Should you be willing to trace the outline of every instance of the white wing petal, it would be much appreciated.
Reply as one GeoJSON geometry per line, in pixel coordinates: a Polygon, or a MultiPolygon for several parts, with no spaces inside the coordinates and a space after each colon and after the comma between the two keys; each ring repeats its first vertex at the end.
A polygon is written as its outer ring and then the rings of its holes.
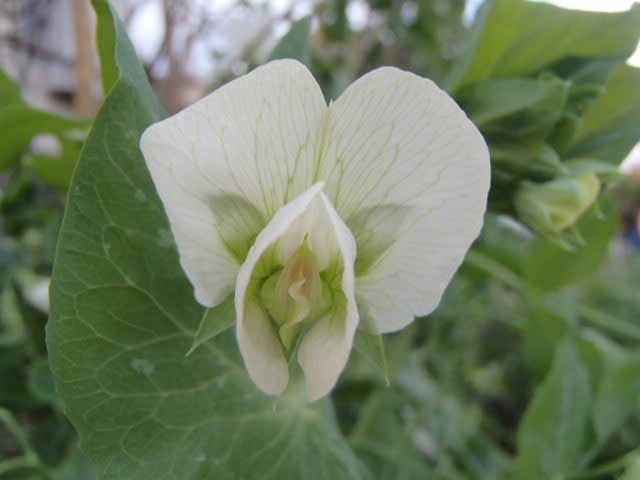
{"type": "Polygon", "coordinates": [[[353,267],[356,255],[356,247],[354,238],[349,230],[337,213],[326,195],[320,194],[326,210],[326,218],[334,234],[334,238],[338,246],[343,267],[341,289],[346,301],[344,305],[319,320],[303,338],[298,351],[298,361],[304,372],[308,401],[314,401],[328,394],[335,385],[339,376],[345,367],[352,348],[354,335],[359,323],[359,317],[355,299],[355,281],[353,267]]]}
{"type": "Polygon", "coordinates": [[[360,314],[365,328],[377,332],[393,331],[408,325],[415,316],[428,314],[436,307],[446,286],[481,228],[490,180],[490,167],[488,151],[482,136],[453,100],[429,80],[386,66],[369,73],[350,86],[330,108],[327,148],[320,165],[318,178],[326,181],[326,192],[358,241],[358,254],[365,252],[376,257],[365,259],[366,267],[357,280],[358,299],[364,310],[360,314]],[[375,238],[375,248],[367,248],[372,234],[391,238],[375,238]]]}
{"type": "Polygon", "coordinates": [[[263,227],[257,219],[270,217],[280,207],[303,191],[312,183],[315,136],[326,105],[318,85],[305,67],[296,61],[284,60],[270,63],[220,88],[205,98],[172,117],[149,127],[141,139],[141,148],[170,222],[184,270],[194,286],[197,300],[205,306],[215,306],[231,292],[240,261],[228,246],[246,242],[263,227]],[[222,219],[230,216],[229,208],[240,210],[230,212],[239,219],[221,226],[222,219]],[[234,236],[238,238],[221,238],[221,232],[234,236]],[[247,220],[255,224],[235,226],[247,220]]]}
{"type": "Polygon", "coordinates": [[[263,307],[250,301],[243,306],[242,317],[237,317],[237,337],[245,365],[253,382],[264,392],[271,395],[278,395],[284,392],[288,384],[289,378],[288,366],[279,340],[274,330],[273,324],[263,307]]]}

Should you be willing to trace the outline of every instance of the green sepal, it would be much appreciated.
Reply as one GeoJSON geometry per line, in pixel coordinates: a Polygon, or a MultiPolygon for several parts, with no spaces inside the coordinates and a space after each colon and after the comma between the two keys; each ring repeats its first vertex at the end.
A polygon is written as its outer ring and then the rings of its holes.
{"type": "Polygon", "coordinates": [[[230,294],[223,302],[216,306],[205,310],[193,340],[192,345],[186,355],[187,356],[194,352],[198,347],[222,333],[228,329],[234,324],[236,316],[234,301],[234,294],[230,294]]]}
{"type": "Polygon", "coordinates": [[[354,339],[354,346],[357,352],[364,356],[368,360],[378,367],[382,373],[387,386],[390,386],[389,371],[386,356],[383,337],[379,334],[371,334],[358,329],[356,332],[354,339]]]}

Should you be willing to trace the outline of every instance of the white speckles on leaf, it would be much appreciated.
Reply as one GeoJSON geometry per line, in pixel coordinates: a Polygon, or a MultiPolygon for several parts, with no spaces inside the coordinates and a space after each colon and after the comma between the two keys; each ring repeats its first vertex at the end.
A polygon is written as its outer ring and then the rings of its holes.
{"type": "Polygon", "coordinates": [[[157,238],[157,242],[158,246],[163,247],[170,247],[175,245],[174,238],[170,231],[164,228],[158,230],[156,238],[157,238]]]}
{"type": "Polygon", "coordinates": [[[146,196],[142,190],[138,189],[137,189],[134,196],[137,201],[142,202],[146,201],[147,200],[146,196]]]}
{"type": "Polygon", "coordinates": [[[147,376],[151,375],[155,369],[155,365],[147,359],[136,358],[131,361],[131,368],[137,372],[141,373],[147,376]]]}

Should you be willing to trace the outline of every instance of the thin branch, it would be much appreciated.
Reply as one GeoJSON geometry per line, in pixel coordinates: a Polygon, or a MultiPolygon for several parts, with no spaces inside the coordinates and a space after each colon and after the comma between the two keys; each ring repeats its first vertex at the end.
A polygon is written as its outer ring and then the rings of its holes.
{"type": "Polygon", "coordinates": [[[87,0],[74,0],[74,8],[73,15],[76,47],[75,72],[76,86],[74,100],[76,113],[81,116],[90,116],[95,113],[96,105],[93,89],[95,81],[98,76],[91,12],[87,0]]]}

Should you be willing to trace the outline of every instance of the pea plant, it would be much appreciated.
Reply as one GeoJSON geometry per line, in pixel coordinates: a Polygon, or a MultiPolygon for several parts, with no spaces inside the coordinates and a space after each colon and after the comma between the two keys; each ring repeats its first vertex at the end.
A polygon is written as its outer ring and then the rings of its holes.
{"type": "MultiPolygon", "coordinates": [[[[4,169],[14,168],[0,203],[6,232],[22,236],[16,205],[33,207],[42,197],[18,195],[18,179],[69,191],[46,206],[60,214],[38,224],[37,256],[27,255],[23,241],[2,240],[0,251],[19,260],[1,263],[0,353],[7,375],[26,375],[24,399],[16,402],[0,379],[0,422],[8,440],[0,442],[0,478],[71,480],[307,479],[312,480],[458,479],[462,480],[635,479],[640,473],[640,304],[632,286],[640,280],[640,258],[611,248],[618,228],[619,204],[612,192],[621,176],[617,166],[640,139],[640,71],[625,63],[637,45],[640,29],[640,7],[617,13],[576,12],[525,0],[485,1],[470,31],[464,51],[434,83],[415,60],[388,65],[376,57],[341,85],[310,37],[313,21],[298,19],[264,62],[170,117],[162,107],[113,7],[105,0],[94,0],[104,101],[93,121],[30,117],[33,128],[20,137],[8,127],[29,107],[16,102],[0,107],[0,122],[17,142],[4,169]],[[35,133],[52,130],[68,144],[69,159],[58,170],[49,158],[24,161],[26,144],[35,133]],[[37,297],[52,268],[45,352],[37,297]],[[43,446],[50,430],[58,432],[53,450],[43,446]]],[[[393,2],[372,2],[372,7],[393,17],[393,2]]],[[[415,27],[402,40],[426,38],[415,27]]]]}

